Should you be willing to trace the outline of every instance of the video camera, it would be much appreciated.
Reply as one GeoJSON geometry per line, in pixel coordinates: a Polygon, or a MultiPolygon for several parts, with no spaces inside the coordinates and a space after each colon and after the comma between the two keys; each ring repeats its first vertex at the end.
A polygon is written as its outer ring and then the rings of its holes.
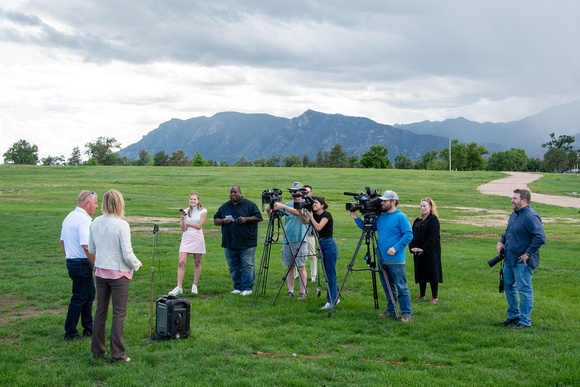
{"type": "Polygon", "coordinates": [[[348,192],[344,192],[344,195],[353,196],[359,203],[346,203],[346,210],[350,212],[359,211],[363,217],[372,217],[377,216],[385,212],[382,207],[382,201],[380,198],[380,193],[376,190],[372,190],[367,186],[364,191],[360,194],[352,193],[348,192]]]}
{"type": "Polygon", "coordinates": [[[274,203],[282,201],[281,200],[280,195],[282,194],[282,190],[281,190],[277,188],[273,188],[272,190],[268,189],[263,191],[262,194],[262,208],[263,206],[263,209],[266,204],[270,206],[270,209],[274,210],[274,203]]]}
{"type": "Polygon", "coordinates": [[[294,202],[293,205],[294,209],[300,210],[301,209],[305,209],[310,211],[314,211],[313,210],[312,206],[316,197],[312,197],[308,195],[306,190],[305,190],[298,193],[295,193],[291,195],[293,198],[300,197],[302,198],[302,201],[298,202],[294,202]]]}

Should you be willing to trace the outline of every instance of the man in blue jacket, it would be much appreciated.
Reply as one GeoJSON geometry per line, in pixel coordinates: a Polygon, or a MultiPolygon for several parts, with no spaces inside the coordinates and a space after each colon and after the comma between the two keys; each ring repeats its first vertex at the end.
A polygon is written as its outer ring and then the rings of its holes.
{"type": "MultiPolygon", "coordinates": [[[[377,238],[380,257],[378,265],[381,272],[379,276],[388,301],[387,310],[377,316],[383,318],[396,316],[395,311],[396,306],[392,303],[383,273],[383,266],[385,266],[392,293],[398,301],[402,316],[401,321],[406,323],[410,321],[412,312],[410,293],[407,284],[405,272],[405,253],[406,247],[411,241],[413,237],[412,229],[408,217],[398,209],[399,197],[394,191],[388,190],[380,198],[382,202],[382,209],[387,212],[377,217],[372,228],[377,231],[377,238]]],[[[354,212],[350,212],[358,227],[364,230],[364,221],[354,212]]]]}
{"type": "Polygon", "coordinates": [[[503,275],[504,281],[504,289],[508,304],[507,319],[501,323],[511,328],[518,329],[531,327],[531,321],[530,317],[533,305],[533,291],[531,282],[534,270],[539,264],[539,248],[545,243],[546,238],[539,214],[529,206],[531,198],[530,191],[522,189],[515,189],[511,201],[514,212],[510,216],[506,230],[497,244],[497,252],[504,250],[505,262],[503,275]],[[520,303],[518,308],[518,292],[520,297],[520,303]]]}

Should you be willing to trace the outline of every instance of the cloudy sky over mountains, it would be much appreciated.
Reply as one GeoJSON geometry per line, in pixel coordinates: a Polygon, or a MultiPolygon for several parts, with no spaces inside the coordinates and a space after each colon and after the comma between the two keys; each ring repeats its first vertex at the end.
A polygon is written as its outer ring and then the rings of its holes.
{"type": "Polygon", "coordinates": [[[264,113],[291,118],[307,110],[366,117],[385,124],[464,117],[470,120],[500,122],[518,120],[546,108],[580,98],[580,51],[578,47],[580,2],[573,0],[482,1],[366,0],[285,1],[109,0],[9,0],[0,6],[0,154],[21,137],[39,146],[40,155],[69,155],[72,149],[100,136],[115,137],[126,147],[171,118],[185,119],[230,110],[248,113],[264,113]]]}

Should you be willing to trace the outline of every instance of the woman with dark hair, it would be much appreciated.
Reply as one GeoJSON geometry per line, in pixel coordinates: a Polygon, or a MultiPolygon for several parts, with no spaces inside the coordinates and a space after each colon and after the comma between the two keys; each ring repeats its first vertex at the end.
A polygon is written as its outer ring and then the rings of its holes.
{"type": "Polygon", "coordinates": [[[124,200],[122,194],[115,190],[109,190],[103,197],[101,208],[104,214],[96,218],[90,226],[89,243],[89,252],[95,255],[95,273],[97,296],[97,306],[93,325],[91,351],[95,358],[100,358],[107,354],[105,346],[105,329],[110,301],[112,300],[113,308],[113,315],[110,335],[111,363],[132,361],[125,354],[123,334],[128,297],[129,282],[132,278],[133,271],[141,268],[142,264],[136,257],[132,250],[130,230],[129,224],[124,219],[124,200]]]}
{"type": "Polygon", "coordinates": [[[412,227],[413,231],[413,238],[409,246],[410,251],[414,254],[415,282],[419,284],[420,288],[420,294],[416,300],[426,300],[425,295],[427,282],[429,282],[432,294],[431,303],[435,304],[439,302],[438,297],[438,284],[442,282],[441,248],[440,237],[440,226],[436,206],[433,200],[429,198],[423,198],[420,203],[421,215],[414,222],[412,227]]]}
{"type": "Polygon", "coordinates": [[[179,259],[177,285],[168,295],[178,296],[183,293],[182,287],[187,261],[190,254],[194,256],[194,281],[191,289],[191,293],[198,294],[197,284],[201,273],[201,261],[202,255],[206,253],[204,237],[202,229],[207,217],[207,210],[201,205],[199,193],[192,192],[189,197],[189,208],[187,212],[181,211],[181,220],[180,224],[183,232],[182,239],[179,251],[179,259]]]}
{"type": "Polygon", "coordinates": [[[313,197],[312,211],[306,210],[304,211],[310,220],[312,225],[318,233],[320,247],[322,254],[322,263],[324,268],[327,281],[327,303],[320,309],[329,309],[341,301],[336,299],[338,293],[336,267],[338,256],[338,248],[333,238],[333,219],[331,214],[326,210],[328,207],[324,197],[313,197]]]}

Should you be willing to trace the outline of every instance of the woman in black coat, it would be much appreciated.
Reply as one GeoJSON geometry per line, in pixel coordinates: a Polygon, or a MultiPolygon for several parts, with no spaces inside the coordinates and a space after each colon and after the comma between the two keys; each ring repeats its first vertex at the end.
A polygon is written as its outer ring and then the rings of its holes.
{"type": "Polygon", "coordinates": [[[423,198],[420,205],[422,215],[415,220],[412,227],[413,231],[413,239],[409,245],[410,250],[414,256],[415,282],[419,284],[420,288],[420,294],[417,300],[425,300],[426,285],[429,281],[432,293],[431,303],[438,303],[438,283],[442,283],[441,251],[440,234],[440,226],[435,204],[431,198],[423,198]]]}

